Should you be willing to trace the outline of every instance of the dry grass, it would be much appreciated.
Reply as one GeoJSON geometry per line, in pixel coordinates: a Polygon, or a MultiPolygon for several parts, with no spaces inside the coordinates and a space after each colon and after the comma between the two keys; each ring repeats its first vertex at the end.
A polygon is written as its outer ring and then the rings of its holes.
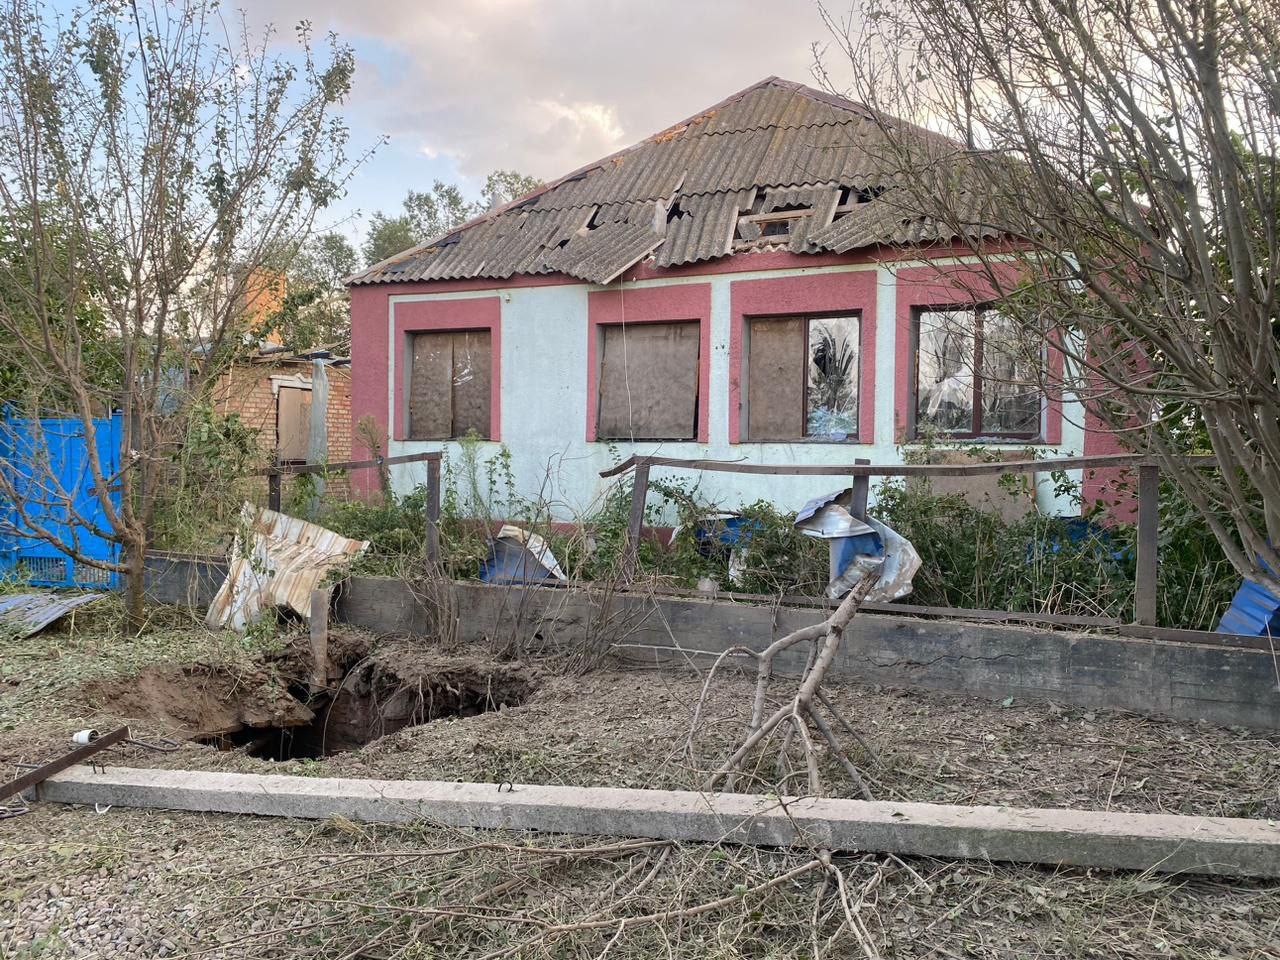
{"type": "MultiPolygon", "coordinates": [[[[762,850],[723,845],[632,844],[618,840],[461,831],[424,823],[401,828],[112,809],[107,812],[46,806],[0,826],[0,960],[35,957],[410,958],[506,956],[608,958],[975,957],[1280,958],[1280,884],[912,859],[849,855],[814,867],[815,850],[762,850]]],[[[870,767],[878,794],[921,800],[1278,817],[1280,808],[1280,736],[1036,703],[1006,703],[835,681],[830,694],[866,735],[881,762],[870,767]]],[[[731,672],[714,684],[692,754],[684,741],[701,687],[699,676],[605,669],[565,678],[546,662],[533,675],[539,689],[523,706],[409,728],[330,759],[276,763],[189,743],[173,756],[113,751],[112,762],[329,775],[685,788],[699,783],[739,741],[750,711],[752,678],[731,672]]],[[[126,676],[149,664],[206,658],[259,671],[268,658],[229,637],[172,627],[120,647],[81,625],[4,651],[10,685],[0,692],[0,721],[32,751],[56,752],[66,732],[88,719],[105,724],[76,692],[83,679],[126,676]]],[[[404,659],[422,646],[420,641],[387,641],[379,655],[404,659]]]]}

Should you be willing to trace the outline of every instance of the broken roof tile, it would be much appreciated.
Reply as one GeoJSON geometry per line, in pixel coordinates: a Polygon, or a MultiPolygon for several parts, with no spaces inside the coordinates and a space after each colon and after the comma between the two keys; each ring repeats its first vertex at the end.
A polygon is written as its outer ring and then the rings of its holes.
{"type": "MultiPolygon", "coordinates": [[[[877,117],[866,106],[792,82],[771,77],[628,149],[593,163],[420,247],[406,251],[351,278],[353,284],[510,276],[558,272],[600,284],[652,254],[658,266],[668,267],[711,259],[754,247],[786,245],[796,252],[843,252],[883,243],[905,244],[957,235],[921,216],[896,215],[888,203],[833,219],[843,187],[880,196],[902,166],[883,130],[892,118],[877,117]],[[813,211],[795,220],[785,234],[765,234],[748,223],[735,230],[758,188],[765,199],[755,213],[803,207],[813,211]],[[590,220],[598,229],[581,232],[590,220]]],[[[960,145],[922,129],[910,128],[926,148],[954,156],[960,145]]],[[[993,235],[983,226],[977,235],[993,235]]]]}

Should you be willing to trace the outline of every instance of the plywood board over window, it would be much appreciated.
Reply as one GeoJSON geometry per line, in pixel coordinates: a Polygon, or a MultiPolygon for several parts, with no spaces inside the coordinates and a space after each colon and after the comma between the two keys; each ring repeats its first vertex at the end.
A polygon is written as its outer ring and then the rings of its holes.
{"type": "Polygon", "coordinates": [[[446,439],[463,437],[472,432],[483,438],[489,438],[491,431],[491,336],[488,330],[411,333],[411,364],[409,376],[409,439],[446,439]]]}
{"type": "Polygon", "coordinates": [[[794,316],[751,320],[748,330],[747,355],[747,439],[761,441],[844,441],[857,439],[860,363],[859,320],[856,315],[829,317],[794,316]]]}
{"type": "Polygon", "coordinates": [[[655,439],[692,439],[696,437],[699,393],[700,326],[697,321],[664,323],[609,324],[601,327],[602,336],[599,384],[597,435],[599,439],[650,440],[655,439]]]}
{"type": "Polygon", "coordinates": [[[310,424],[311,390],[281,386],[277,393],[276,426],[278,459],[283,462],[306,462],[310,424]]]}

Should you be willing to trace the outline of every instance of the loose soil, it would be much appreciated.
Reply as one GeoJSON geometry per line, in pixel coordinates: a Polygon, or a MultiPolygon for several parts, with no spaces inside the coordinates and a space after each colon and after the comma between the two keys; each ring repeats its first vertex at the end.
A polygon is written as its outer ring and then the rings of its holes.
{"type": "MultiPolygon", "coordinates": [[[[180,642],[121,652],[93,637],[48,637],[55,656],[31,646],[5,660],[7,686],[0,686],[0,760],[44,759],[60,753],[70,730],[129,720],[139,736],[177,735],[185,739],[176,754],[113,747],[107,763],[314,775],[684,788],[695,787],[740,737],[749,707],[751,678],[729,672],[710,691],[702,727],[686,750],[690,719],[702,685],[698,675],[604,668],[574,678],[474,649],[444,650],[423,639],[384,640],[337,630],[331,691],[308,692],[305,638],[246,653],[225,636],[191,633],[180,642]],[[309,747],[253,747],[257,733],[309,742],[309,747]],[[329,727],[318,746],[310,738],[325,719],[329,727]]],[[[428,824],[396,828],[113,809],[105,813],[39,804],[25,817],[0,822],[0,957],[333,957],[472,956],[499,950],[512,931],[486,919],[428,920],[413,912],[444,904],[467,909],[518,877],[517,904],[543,919],[572,919],[600,906],[604,892],[637,887],[632,913],[719,898],[793,867],[807,853],[690,845],[623,858],[564,861],[540,852],[547,847],[615,842],[449,830],[428,824]]],[[[876,757],[860,757],[879,796],[919,800],[1280,818],[1280,736],[1037,702],[1003,702],[837,681],[831,697],[867,737],[876,757]]],[[[1280,885],[917,859],[903,867],[874,856],[840,859],[853,888],[871,888],[862,916],[884,957],[1280,957],[1280,885]]],[[[813,927],[835,929],[830,895],[815,911],[815,882],[680,924],[612,938],[613,930],[547,945],[521,956],[809,957],[813,927]]],[[[833,762],[823,772],[837,793],[850,793],[833,762]]],[[[829,956],[861,956],[858,944],[846,939],[829,956]]],[[[763,768],[756,789],[771,787],[763,768]]]]}
{"type": "Polygon", "coordinates": [[[326,673],[335,679],[331,687],[313,688],[309,682],[310,669],[296,644],[270,668],[246,671],[208,665],[148,667],[133,677],[87,684],[77,694],[90,711],[126,719],[135,724],[176,729],[193,742],[268,760],[317,759],[351,750],[400,730],[450,717],[467,717],[524,703],[537,684],[519,662],[499,662],[475,654],[427,652],[413,641],[387,642],[372,651],[368,637],[347,632],[333,645],[337,653],[326,673]]]}

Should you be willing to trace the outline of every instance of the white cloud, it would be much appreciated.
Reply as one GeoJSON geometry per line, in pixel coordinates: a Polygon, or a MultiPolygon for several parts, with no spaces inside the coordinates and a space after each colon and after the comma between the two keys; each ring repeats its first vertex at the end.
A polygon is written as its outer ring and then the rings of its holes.
{"type": "Polygon", "coordinates": [[[515,169],[544,178],[552,178],[639,140],[771,73],[806,81],[810,62],[810,44],[826,37],[812,0],[654,0],[642,5],[629,0],[444,0],[393,0],[359,4],[344,0],[257,0],[251,16],[284,27],[303,18],[356,44],[361,54],[351,106],[363,124],[428,157],[450,156],[463,176],[478,177],[495,168],[515,169]]]}

